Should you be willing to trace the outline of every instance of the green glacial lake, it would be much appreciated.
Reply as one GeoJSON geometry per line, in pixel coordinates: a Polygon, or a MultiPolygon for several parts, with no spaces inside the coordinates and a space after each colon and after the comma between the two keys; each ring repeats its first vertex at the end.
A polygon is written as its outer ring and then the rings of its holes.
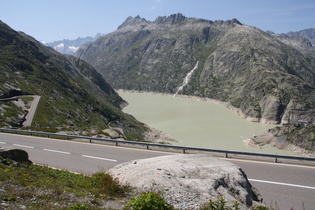
{"type": "Polygon", "coordinates": [[[148,93],[123,92],[119,91],[120,96],[126,100],[129,104],[123,111],[134,116],[138,120],[150,126],[167,133],[181,142],[171,144],[198,147],[244,151],[279,154],[290,154],[289,152],[277,149],[267,145],[260,149],[246,146],[242,139],[246,138],[250,138],[254,135],[262,134],[275,125],[250,122],[242,118],[237,114],[223,105],[214,103],[209,101],[203,101],[190,98],[174,97],[170,95],[164,95],[148,93]]]}

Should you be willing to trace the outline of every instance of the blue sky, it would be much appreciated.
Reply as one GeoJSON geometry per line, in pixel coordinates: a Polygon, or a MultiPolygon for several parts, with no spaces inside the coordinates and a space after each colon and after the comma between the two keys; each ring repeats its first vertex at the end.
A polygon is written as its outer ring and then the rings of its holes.
{"type": "Polygon", "coordinates": [[[263,30],[269,30],[279,33],[285,33],[291,31],[297,31],[315,27],[315,0],[0,0],[0,20],[7,24],[15,30],[22,31],[41,41],[45,41],[49,42],[64,39],[74,39],[78,37],[93,36],[97,33],[108,33],[114,31],[126,18],[130,16],[134,17],[138,15],[148,20],[153,21],[159,16],[168,16],[175,13],[181,13],[187,17],[194,17],[212,20],[228,20],[236,17],[241,23],[259,28],[263,30]]]}

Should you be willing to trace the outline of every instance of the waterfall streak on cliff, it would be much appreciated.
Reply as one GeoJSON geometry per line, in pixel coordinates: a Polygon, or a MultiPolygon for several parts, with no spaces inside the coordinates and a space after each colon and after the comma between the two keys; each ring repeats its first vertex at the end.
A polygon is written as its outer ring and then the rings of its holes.
{"type": "Polygon", "coordinates": [[[181,91],[184,87],[185,86],[186,86],[190,80],[193,73],[198,67],[199,62],[198,60],[194,68],[188,73],[184,79],[183,83],[178,89],[174,95],[175,98],[179,91],[181,91]]]}

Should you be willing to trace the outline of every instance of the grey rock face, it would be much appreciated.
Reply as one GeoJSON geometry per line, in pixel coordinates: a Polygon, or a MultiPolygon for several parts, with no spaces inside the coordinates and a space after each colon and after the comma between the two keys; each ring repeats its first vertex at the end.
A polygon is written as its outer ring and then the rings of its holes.
{"type": "Polygon", "coordinates": [[[255,206],[261,198],[257,190],[252,187],[242,169],[232,163],[218,159],[208,155],[183,155],[170,155],[147,159],[137,160],[121,164],[110,169],[108,173],[119,179],[120,183],[125,183],[142,191],[152,190],[162,191],[165,199],[176,208],[181,209],[197,209],[204,204],[206,204],[210,199],[215,200],[222,196],[230,202],[237,201],[241,203],[241,207],[244,208],[255,206]]]}
{"type": "Polygon", "coordinates": [[[287,125],[270,129],[265,133],[261,135],[256,136],[252,138],[252,142],[256,145],[262,146],[266,144],[269,144],[280,149],[284,149],[289,150],[295,152],[299,155],[307,155],[314,156],[315,152],[315,146],[314,142],[315,138],[315,125],[304,126],[296,123],[297,124],[287,125]]]}
{"type": "Polygon", "coordinates": [[[229,103],[235,107],[240,109],[244,116],[254,120],[275,123],[286,122],[289,109],[315,109],[315,49],[306,44],[290,44],[256,28],[243,25],[235,19],[227,21],[214,21],[184,17],[181,13],[167,17],[160,17],[151,22],[139,17],[129,17],[116,31],[100,38],[94,42],[81,46],[76,55],[94,66],[109,82],[114,88],[119,89],[162,92],[174,94],[183,83],[184,79],[199,61],[198,67],[193,73],[189,82],[178,94],[190,95],[217,99],[229,103]]]}
{"type": "Polygon", "coordinates": [[[309,28],[311,29],[307,29],[295,32],[290,32],[285,35],[287,35],[293,37],[303,37],[311,41],[312,45],[315,46],[315,28],[309,28]]]}

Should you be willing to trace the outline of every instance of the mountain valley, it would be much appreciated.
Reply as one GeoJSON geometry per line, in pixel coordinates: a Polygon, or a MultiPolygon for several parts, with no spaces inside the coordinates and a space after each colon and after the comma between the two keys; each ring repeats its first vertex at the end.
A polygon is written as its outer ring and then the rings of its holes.
{"type": "Polygon", "coordinates": [[[138,16],[134,18],[130,17],[115,31],[100,38],[94,42],[85,44],[77,51],[76,56],[86,61],[95,67],[98,72],[107,77],[111,85],[116,89],[122,89],[142,91],[149,91],[175,94],[193,68],[198,63],[197,67],[187,83],[179,93],[180,94],[211,98],[227,102],[241,111],[243,116],[253,121],[272,123],[285,123],[289,121],[289,111],[293,109],[315,109],[315,49],[307,43],[299,46],[299,50],[271,35],[256,28],[244,25],[235,19],[226,21],[214,21],[192,18],[187,18],[181,14],[175,14],[168,17],[158,17],[153,23],[138,16]]]}
{"type": "MultiPolygon", "coordinates": [[[[16,32],[1,22],[1,68],[4,73],[0,83],[0,110],[1,118],[0,125],[6,127],[21,127],[25,120],[31,100],[29,95],[38,95],[42,97],[31,129],[60,131],[67,130],[75,133],[90,135],[94,134],[111,135],[105,130],[111,128],[122,138],[142,140],[149,128],[120,110],[126,103],[112,88],[119,89],[185,95],[218,100],[229,104],[239,112],[241,116],[251,121],[276,124],[288,124],[301,123],[313,124],[315,120],[315,49],[312,45],[312,33],[292,34],[275,34],[271,32],[264,32],[254,27],[244,25],[236,19],[224,21],[213,21],[195,18],[188,18],[179,13],[166,17],[159,17],[154,21],[148,21],[140,17],[129,17],[112,33],[99,37],[93,42],[84,42],[74,56],[68,55],[61,55],[49,47],[44,46],[33,38],[21,32],[16,32]],[[7,99],[18,95],[18,98],[7,99]]],[[[314,130],[312,125],[308,130],[309,136],[302,141],[312,141],[314,130]]],[[[299,143],[312,149],[314,145],[299,143]]]]}
{"type": "Polygon", "coordinates": [[[158,17],[152,22],[140,17],[130,17],[113,32],[101,37],[93,42],[83,44],[74,55],[90,63],[101,74],[108,79],[109,83],[116,89],[143,91],[173,94],[179,94],[219,100],[232,106],[237,109],[241,116],[251,121],[276,124],[287,124],[293,128],[288,129],[284,125],[282,135],[291,142],[299,142],[297,145],[307,149],[314,150],[315,94],[315,49],[312,45],[312,28],[306,32],[282,34],[276,34],[262,31],[257,28],[242,24],[236,19],[224,21],[213,21],[195,18],[188,18],[179,13],[168,16],[158,17]],[[300,138],[293,133],[300,133],[301,127],[293,124],[302,124],[312,124],[305,129],[306,136],[300,138]],[[291,130],[293,136],[284,131],[291,130]]]}

